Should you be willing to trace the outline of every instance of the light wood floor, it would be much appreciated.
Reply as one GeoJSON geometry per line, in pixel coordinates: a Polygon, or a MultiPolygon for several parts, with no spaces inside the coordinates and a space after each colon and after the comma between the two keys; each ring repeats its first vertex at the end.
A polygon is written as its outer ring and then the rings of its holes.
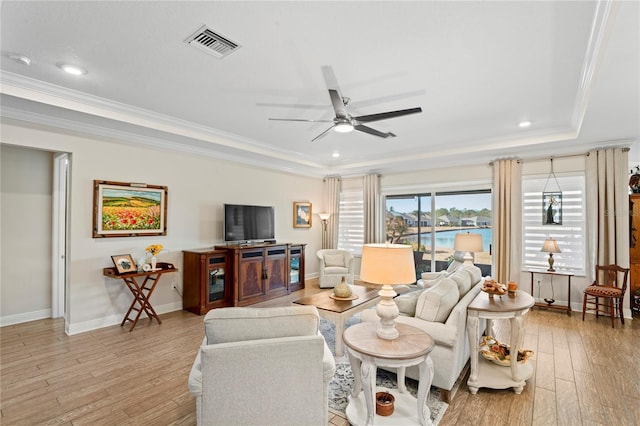
{"type": "MultiPolygon", "coordinates": [[[[0,424],[5,425],[83,425],[195,425],[195,403],[187,388],[187,378],[203,335],[202,317],[182,311],[161,315],[162,325],[142,319],[132,333],[126,327],[115,326],[72,336],[65,335],[63,320],[43,320],[0,328],[0,424]]],[[[486,425],[502,424],[519,425],[596,425],[640,425],[640,319],[612,329],[608,320],[591,316],[583,323],[578,312],[569,317],[561,313],[535,310],[527,315],[525,346],[535,351],[536,372],[520,396],[509,390],[480,390],[477,395],[470,395],[464,383],[460,388],[440,424],[444,426],[453,424],[486,425]]],[[[296,298],[319,291],[317,282],[311,281],[303,291],[255,306],[287,305],[296,298]]],[[[338,416],[331,416],[331,425],[346,425],[346,421],[338,416]]]]}

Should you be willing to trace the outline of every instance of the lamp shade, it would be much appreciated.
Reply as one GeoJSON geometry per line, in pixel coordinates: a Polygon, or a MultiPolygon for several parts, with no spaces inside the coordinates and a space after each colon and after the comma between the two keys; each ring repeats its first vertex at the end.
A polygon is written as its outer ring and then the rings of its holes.
{"type": "Polygon", "coordinates": [[[561,253],[561,251],[559,248],[556,240],[552,238],[547,238],[549,239],[546,239],[540,251],[542,252],[553,253],[561,253]]]}
{"type": "Polygon", "coordinates": [[[363,246],[360,279],[369,283],[381,285],[410,284],[416,281],[415,265],[412,246],[397,244],[367,244],[363,246]]]}
{"type": "Polygon", "coordinates": [[[483,250],[482,241],[482,234],[473,234],[468,232],[466,233],[455,234],[454,248],[456,251],[471,252],[480,252],[483,250]]]}
{"type": "Polygon", "coordinates": [[[330,213],[318,213],[318,217],[319,216],[321,220],[328,220],[330,217],[330,213]]]}

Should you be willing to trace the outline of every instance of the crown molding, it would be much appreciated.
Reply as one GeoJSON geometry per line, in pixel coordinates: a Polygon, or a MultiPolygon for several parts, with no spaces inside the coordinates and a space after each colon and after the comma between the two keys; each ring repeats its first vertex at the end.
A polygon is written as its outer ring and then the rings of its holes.
{"type": "MultiPolygon", "coordinates": [[[[247,138],[157,113],[84,93],[4,71],[0,71],[0,93],[24,99],[133,125],[152,129],[169,134],[211,143],[211,150],[205,149],[195,150],[201,155],[217,156],[216,148],[222,147],[246,152],[294,165],[290,170],[307,169],[317,170],[318,175],[324,174],[325,165],[294,156],[286,152],[247,138]]],[[[100,129],[100,135],[109,130],[89,125],[83,131],[91,133],[100,129]]],[[[260,163],[261,167],[272,168],[282,171],[280,166],[271,167],[270,163],[265,160],[260,163]]],[[[36,114],[29,118],[27,113],[25,121],[33,122],[37,119],[42,119],[41,115],[36,114]]],[[[246,163],[245,158],[238,155],[234,161],[246,163]]],[[[178,149],[165,141],[164,146],[168,149],[178,149]]],[[[61,125],[70,126],[70,121],[59,120],[61,125]]],[[[56,126],[57,119],[47,125],[56,126]]],[[[131,138],[132,132],[127,135],[131,138]]]]}

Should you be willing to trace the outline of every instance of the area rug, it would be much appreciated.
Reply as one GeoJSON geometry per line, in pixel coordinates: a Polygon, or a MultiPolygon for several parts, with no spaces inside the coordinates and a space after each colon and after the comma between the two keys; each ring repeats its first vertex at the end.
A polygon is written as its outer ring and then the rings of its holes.
{"type": "MultiPolygon", "coordinates": [[[[336,358],[336,371],[332,380],[329,385],[329,405],[330,409],[344,415],[348,403],[354,380],[352,371],[347,356],[336,358]]],[[[439,391],[436,387],[431,387],[426,403],[430,410],[432,424],[437,426],[449,405],[441,400],[439,391]]],[[[377,386],[383,387],[389,389],[397,389],[397,376],[393,373],[378,369],[376,382],[377,386]]],[[[320,329],[330,349],[334,352],[335,340],[335,326],[331,321],[321,318],[320,329]]],[[[417,396],[418,382],[407,377],[405,382],[407,390],[414,396],[417,396]]],[[[345,328],[359,322],[359,317],[357,315],[345,323],[345,328]]]]}

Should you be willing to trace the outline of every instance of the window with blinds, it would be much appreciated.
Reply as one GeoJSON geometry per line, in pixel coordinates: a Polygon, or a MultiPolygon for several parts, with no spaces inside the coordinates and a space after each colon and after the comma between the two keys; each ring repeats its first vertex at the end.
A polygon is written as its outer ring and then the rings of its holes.
{"type": "Polygon", "coordinates": [[[584,275],[586,266],[585,233],[586,224],[585,217],[585,181],[584,175],[557,175],[557,182],[548,181],[551,188],[547,188],[546,192],[562,191],[562,225],[542,225],[546,220],[546,208],[543,204],[543,190],[547,184],[547,177],[531,177],[523,176],[522,186],[523,194],[523,256],[522,265],[525,270],[532,268],[537,269],[548,268],[548,253],[540,251],[545,240],[550,237],[556,239],[561,252],[554,255],[554,268],[559,271],[571,272],[577,275],[584,275]]]}
{"type": "Polygon", "coordinates": [[[338,248],[350,251],[352,254],[359,255],[362,253],[362,247],[364,240],[364,209],[363,192],[360,188],[359,190],[348,190],[342,191],[340,195],[339,214],[338,239],[338,248]]]}

